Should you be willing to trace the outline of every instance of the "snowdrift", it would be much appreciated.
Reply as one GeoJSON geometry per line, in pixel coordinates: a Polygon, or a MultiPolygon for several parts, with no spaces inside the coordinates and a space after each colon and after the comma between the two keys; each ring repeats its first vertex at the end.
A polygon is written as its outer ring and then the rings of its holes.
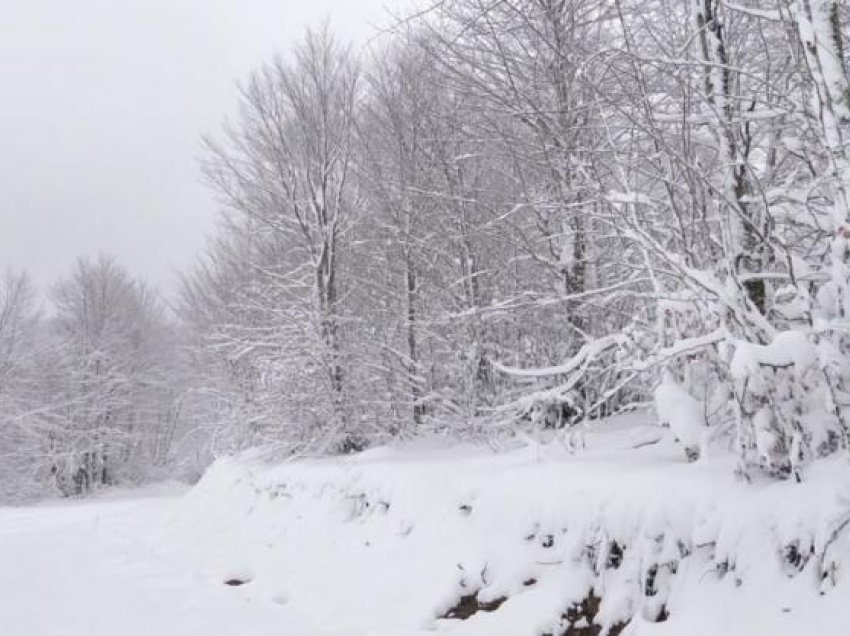
{"type": "Polygon", "coordinates": [[[281,604],[304,615],[325,634],[407,636],[437,632],[462,636],[623,635],[732,636],[811,634],[838,636],[850,633],[850,465],[844,460],[826,460],[810,468],[803,483],[766,481],[748,484],[735,480],[733,458],[715,455],[690,464],[667,432],[620,419],[587,436],[586,450],[572,456],[556,445],[529,447],[498,453],[483,448],[428,445],[376,450],[343,459],[297,461],[271,467],[244,460],[219,460],[182,502],[171,524],[173,555],[204,576],[228,584],[249,603],[281,604]]]}

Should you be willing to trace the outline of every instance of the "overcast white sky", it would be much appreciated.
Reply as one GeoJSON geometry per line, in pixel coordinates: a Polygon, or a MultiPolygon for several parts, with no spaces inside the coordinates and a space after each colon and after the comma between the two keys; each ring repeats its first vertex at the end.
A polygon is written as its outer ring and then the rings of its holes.
{"type": "Polygon", "coordinates": [[[0,0],[0,268],[27,269],[40,287],[48,287],[80,255],[113,254],[131,270],[169,292],[174,288],[175,272],[187,268],[214,227],[217,209],[212,195],[201,182],[198,166],[200,134],[217,131],[225,114],[234,110],[236,81],[276,52],[285,52],[307,27],[329,17],[337,34],[359,42],[373,34],[372,26],[387,23],[383,7],[399,7],[399,0],[27,0],[0,0]]]}

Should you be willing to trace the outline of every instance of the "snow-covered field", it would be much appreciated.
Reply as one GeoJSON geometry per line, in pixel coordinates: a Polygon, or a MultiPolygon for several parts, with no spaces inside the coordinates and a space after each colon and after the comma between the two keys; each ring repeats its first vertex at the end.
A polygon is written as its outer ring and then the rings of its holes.
{"type": "Polygon", "coordinates": [[[850,527],[841,527],[850,516],[850,468],[844,460],[827,460],[810,469],[803,484],[769,482],[745,484],[735,480],[732,461],[721,454],[688,465],[681,449],[658,429],[614,421],[587,438],[587,450],[571,456],[558,445],[528,446],[498,453],[485,448],[440,446],[436,443],[372,451],[345,459],[299,461],[271,467],[242,459],[217,462],[198,486],[183,496],[148,496],[0,511],[0,634],[16,636],[184,635],[411,636],[438,632],[463,636],[597,635],[600,629],[633,636],[800,636],[846,636],[850,622],[850,527]]]}
{"type": "Polygon", "coordinates": [[[0,636],[268,636],[286,634],[304,636],[321,635],[287,609],[271,603],[257,602],[172,561],[161,533],[179,502],[174,493],[27,508],[0,508],[0,636]]]}

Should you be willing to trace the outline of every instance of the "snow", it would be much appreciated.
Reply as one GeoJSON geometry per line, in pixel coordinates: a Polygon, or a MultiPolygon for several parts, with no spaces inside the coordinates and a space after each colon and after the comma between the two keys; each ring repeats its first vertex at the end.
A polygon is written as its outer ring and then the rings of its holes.
{"type": "Polygon", "coordinates": [[[0,508],[0,633],[4,636],[185,636],[280,636],[282,625],[291,633],[308,636],[321,634],[286,608],[272,603],[258,603],[215,580],[205,579],[194,571],[176,566],[164,552],[158,531],[180,501],[172,494],[157,493],[153,496],[102,499],[76,504],[59,503],[31,508],[0,508]]]}
{"type": "Polygon", "coordinates": [[[705,424],[705,408],[703,403],[688,393],[685,388],[675,381],[670,372],[665,372],[663,379],[656,389],[654,394],[656,410],[661,422],[669,425],[673,431],[676,438],[688,452],[699,454],[707,428],[705,424]]]}
{"type": "Polygon", "coordinates": [[[632,618],[627,634],[729,635],[843,634],[850,610],[843,601],[850,587],[843,577],[822,590],[816,554],[843,563],[847,543],[826,548],[829,536],[850,512],[850,470],[845,462],[829,460],[812,467],[803,484],[764,482],[745,484],[733,478],[735,458],[715,451],[709,460],[690,465],[670,439],[632,417],[616,418],[587,435],[585,452],[572,456],[557,445],[534,445],[499,453],[475,447],[411,447],[379,450],[342,460],[298,461],[274,467],[231,460],[218,462],[186,499],[171,527],[178,552],[215,580],[236,568],[252,572],[251,592],[258,599],[280,597],[327,633],[378,636],[408,636],[435,632],[468,636],[536,636],[557,629],[560,615],[594,588],[604,597],[597,621],[607,626],[632,618]],[[440,618],[461,596],[477,592],[480,601],[508,598],[495,612],[478,612],[465,621],[440,618]],[[800,547],[801,567],[789,566],[783,556],[792,544],[800,547]],[[618,568],[606,568],[614,542],[625,549],[618,568]],[[656,565],[655,596],[644,595],[645,576],[656,565]],[[663,605],[671,616],[666,622],[655,622],[663,605]]]}
{"type": "Polygon", "coordinates": [[[847,605],[850,540],[840,529],[850,515],[850,465],[833,457],[809,466],[802,484],[755,478],[750,485],[734,478],[735,456],[717,449],[698,463],[688,463],[677,445],[646,414],[614,417],[586,432],[585,450],[572,455],[557,443],[519,446],[500,451],[434,440],[375,450],[340,459],[305,459],[271,466],[247,458],[219,460],[185,496],[161,495],[0,511],[0,633],[26,636],[177,635],[411,636],[440,633],[462,636],[533,636],[563,632],[562,613],[593,591],[603,598],[594,622],[609,628],[630,619],[625,636],[753,636],[758,634],[844,636],[850,613],[847,605]],[[465,620],[440,618],[464,596],[476,594],[481,604],[506,599],[493,611],[479,611],[465,620]],[[245,585],[224,585],[233,578],[245,585]]]}
{"type": "Polygon", "coordinates": [[[793,367],[797,373],[801,374],[817,361],[817,349],[809,339],[807,335],[799,331],[787,331],[777,334],[771,343],[767,345],[759,345],[742,341],[738,343],[730,367],[734,378],[741,380],[753,375],[758,375],[761,366],[767,366],[777,368],[793,367]]]}

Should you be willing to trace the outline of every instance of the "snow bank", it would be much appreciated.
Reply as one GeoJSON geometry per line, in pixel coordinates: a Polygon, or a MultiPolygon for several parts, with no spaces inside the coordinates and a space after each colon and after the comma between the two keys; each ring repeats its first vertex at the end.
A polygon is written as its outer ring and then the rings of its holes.
{"type": "Polygon", "coordinates": [[[241,582],[231,590],[251,603],[288,605],[330,635],[407,636],[437,632],[469,636],[527,636],[606,633],[633,635],[845,635],[850,622],[848,557],[850,528],[839,531],[850,516],[850,466],[830,459],[812,466],[803,484],[770,482],[745,484],[734,481],[731,456],[687,463],[668,432],[614,420],[588,437],[586,453],[572,457],[552,446],[525,448],[498,454],[476,447],[379,449],[346,459],[299,461],[273,467],[236,460],[218,461],[183,501],[170,527],[172,557],[210,580],[241,582]]]}

